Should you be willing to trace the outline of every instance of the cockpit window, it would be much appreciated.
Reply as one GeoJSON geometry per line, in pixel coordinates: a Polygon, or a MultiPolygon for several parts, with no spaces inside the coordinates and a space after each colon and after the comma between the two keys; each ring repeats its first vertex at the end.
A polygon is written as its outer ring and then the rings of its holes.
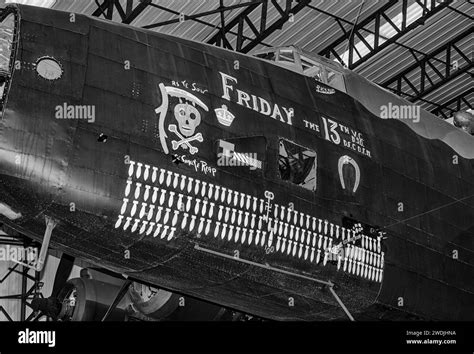
{"type": "Polygon", "coordinates": [[[274,61],[276,57],[275,52],[271,51],[273,52],[270,52],[258,54],[255,56],[266,60],[273,61],[274,61]]]}
{"type": "Polygon", "coordinates": [[[325,75],[324,70],[320,65],[316,64],[310,68],[305,71],[305,75],[311,77],[317,81],[325,83],[325,75]]]}
{"type": "Polygon", "coordinates": [[[312,191],[316,191],[316,177],[317,161],[315,152],[286,140],[281,138],[279,141],[279,157],[278,161],[279,165],[279,174],[281,179],[284,180],[289,181],[304,188],[312,191]]]}
{"type": "Polygon", "coordinates": [[[302,66],[303,71],[307,70],[307,69],[311,68],[316,65],[316,62],[302,55],[300,55],[300,58],[302,66]]]}
{"type": "Polygon", "coordinates": [[[329,68],[327,68],[327,84],[341,91],[345,91],[345,87],[342,74],[333,70],[329,68]]]}
{"type": "Polygon", "coordinates": [[[290,48],[286,49],[281,49],[279,50],[278,61],[281,61],[291,63],[293,64],[295,61],[294,62],[293,50],[290,48]]]}
{"type": "Polygon", "coordinates": [[[305,75],[334,88],[341,91],[346,92],[346,91],[342,69],[338,72],[336,64],[330,62],[318,56],[309,54],[294,46],[290,46],[286,47],[274,48],[270,49],[266,48],[264,51],[254,54],[256,57],[267,60],[272,61],[277,65],[305,75]]]}
{"type": "Polygon", "coordinates": [[[311,77],[317,81],[322,82],[336,89],[341,91],[346,92],[343,75],[339,72],[334,70],[330,67],[318,64],[314,64],[313,66],[305,70],[304,73],[306,76],[311,77]]]}

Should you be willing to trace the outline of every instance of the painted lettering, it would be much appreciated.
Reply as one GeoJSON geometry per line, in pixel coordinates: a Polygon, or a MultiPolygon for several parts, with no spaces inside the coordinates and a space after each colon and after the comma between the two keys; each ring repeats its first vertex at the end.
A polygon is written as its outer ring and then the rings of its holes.
{"type": "Polygon", "coordinates": [[[243,105],[244,100],[245,102],[245,104],[247,108],[251,108],[250,104],[249,106],[250,97],[247,93],[240,90],[237,90],[238,98],[238,102],[236,102],[240,105],[243,105]]]}
{"type": "MultiPolygon", "coordinates": [[[[237,102],[236,103],[249,109],[251,109],[264,115],[269,116],[274,119],[277,119],[286,124],[292,125],[292,119],[294,115],[294,109],[281,106],[276,103],[271,103],[263,98],[246,92],[240,89],[235,89],[237,102]],[[283,110],[284,114],[281,114],[283,110]]],[[[232,83],[237,84],[238,82],[237,78],[231,76],[221,72],[219,72],[221,76],[221,80],[223,93],[222,98],[231,101],[235,101],[235,97],[231,97],[231,94],[234,90],[232,83]]]]}
{"type": "Polygon", "coordinates": [[[231,76],[221,72],[218,72],[221,74],[222,84],[224,95],[223,93],[222,98],[226,99],[226,100],[230,101],[230,97],[229,93],[232,89],[233,91],[233,86],[227,84],[228,81],[233,81],[236,83],[237,83],[237,79],[231,76]]]}
{"type": "Polygon", "coordinates": [[[269,103],[264,99],[260,97],[259,96],[259,100],[261,109],[260,113],[264,115],[270,115],[271,113],[271,107],[269,103]]]}

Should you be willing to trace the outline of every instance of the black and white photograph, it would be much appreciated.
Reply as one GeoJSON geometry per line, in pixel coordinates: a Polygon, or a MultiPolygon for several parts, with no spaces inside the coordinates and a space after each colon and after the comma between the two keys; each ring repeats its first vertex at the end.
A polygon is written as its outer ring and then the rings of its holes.
{"type": "Polygon", "coordinates": [[[0,0],[0,352],[262,352],[474,352],[474,106],[473,32],[474,0],[0,0]]]}

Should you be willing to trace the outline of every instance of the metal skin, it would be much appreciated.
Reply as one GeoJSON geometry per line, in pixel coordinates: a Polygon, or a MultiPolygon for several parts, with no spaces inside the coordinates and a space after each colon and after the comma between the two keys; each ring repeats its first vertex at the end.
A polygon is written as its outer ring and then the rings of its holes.
{"type": "MultiPolygon", "coordinates": [[[[20,17],[17,59],[22,69],[14,69],[7,101],[0,124],[0,202],[22,217],[12,219],[0,214],[0,221],[19,231],[40,241],[45,230],[45,215],[58,221],[51,238],[51,246],[101,267],[171,290],[266,318],[281,320],[319,320],[354,319],[407,318],[442,320],[474,320],[474,215],[473,186],[474,159],[461,156],[474,150],[474,138],[443,122],[435,128],[441,137],[430,138],[426,128],[420,136],[407,122],[394,119],[381,120],[350,95],[338,91],[328,94],[331,89],[306,77],[258,59],[199,43],[79,15],[72,22],[70,13],[15,5],[20,17]],[[380,250],[372,253],[385,258],[379,263],[383,273],[378,282],[333,260],[326,260],[324,249],[342,242],[342,228],[349,218],[385,231],[380,250]],[[317,186],[314,192],[280,179],[278,169],[278,144],[280,137],[306,147],[317,153],[317,186]],[[260,136],[266,139],[266,152],[256,157],[264,162],[261,169],[217,165],[218,140],[260,136]],[[174,106],[185,103],[182,91],[162,97],[167,88],[185,79],[190,85],[178,87],[203,102],[176,114],[199,111],[201,122],[192,126],[203,139],[172,144],[178,140],[174,106]],[[361,134],[371,157],[324,138],[322,116],[345,125],[361,134]],[[293,117],[265,115],[238,102],[237,89],[282,107],[295,109],[293,117]],[[83,119],[56,119],[55,106],[72,105],[94,105],[96,119],[92,124],[83,119]],[[42,78],[33,67],[37,59],[46,56],[56,59],[62,67],[62,77],[53,81],[42,78]],[[155,222],[158,206],[162,207],[160,232],[141,230],[151,205],[155,205],[150,221],[155,222]],[[298,246],[289,252],[276,251],[277,236],[291,240],[298,246]],[[214,110],[222,107],[221,119],[227,109],[235,117],[231,124],[219,122],[214,110]],[[247,225],[245,242],[241,239],[248,210],[255,216],[253,229],[247,225]],[[224,99],[222,72],[238,80],[228,80],[230,100],[224,99]],[[460,137],[461,147],[443,142],[441,136],[460,137]],[[132,213],[133,201],[139,201],[130,225],[124,230],[126,217],[132,213]],[[338,162],[344,155],[342,169],[346,188],[341,187],[338,162]],[[150,187],[145,212],[141,213],[146,184],[150,187]],[[132,186],[128,194],[129,204],[123,207],[128,177],[132,186]],[[188,164],[183,160],[205,162],[210,169],[188,164]],[[358,188],[354,188],[355,177],[354,162],[360,169],[358,188]],[[305,258],[305,246],[322,252],[305,258]],[[216,188],[234,191],[216,198],[216,188]],[[202,227],[199,220],[205,204],[207,214],[202,227]],[[304,120],[317,125],[320,131],[308,127],[304,120]],[[168,100],[168,111],[158,110],[168,100]],[[153,186],[158,193],[152,203],[153,186]],[[209,203],[215,203],[211,218],[209,203]],[[134,219],[140,220],[133,232],[134,219]],[[199,149],[193,155],[189,146],[199,149]],[[186,210],[187,196],[192,204],[186,210]],[[170,151],[165,154],[163,140],[170,151]],[[160,169],[168,171],[160,178],[160,169]]],[[[380,89],[364,99],[386,103],[394,97],[380,89]]],[[[377,241],[373,236],[353,245],[367,249],[377,241]]],[[[436,118],[424,112],[421,127],[431,126],[436,118]]],[[[355,87],[356,75],[352,73],[350,87],[355,87]]],[[[368,256],[361,264],[371,264],[368,256]]],[[[351,258],[350,249],[344,255],[351,258]]]]}

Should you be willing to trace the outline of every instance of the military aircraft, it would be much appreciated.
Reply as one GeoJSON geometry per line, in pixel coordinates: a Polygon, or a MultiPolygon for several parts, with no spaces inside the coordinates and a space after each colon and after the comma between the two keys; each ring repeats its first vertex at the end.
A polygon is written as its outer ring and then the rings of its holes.
{"type": "Polygon", "coordinates": [[[474,137],[332,61],[291,46],[267,49],[250,55],[82,15],[12,4],[3,9],[0,16],[2,45],[1,67],[2,87],[0,130],[0,221],[14,230],[43,243],[35,268],[41,270],[49,247],[134,280],[264,318],[278,320],[358,320],[365,319],[474,320],[474,137]]]}

